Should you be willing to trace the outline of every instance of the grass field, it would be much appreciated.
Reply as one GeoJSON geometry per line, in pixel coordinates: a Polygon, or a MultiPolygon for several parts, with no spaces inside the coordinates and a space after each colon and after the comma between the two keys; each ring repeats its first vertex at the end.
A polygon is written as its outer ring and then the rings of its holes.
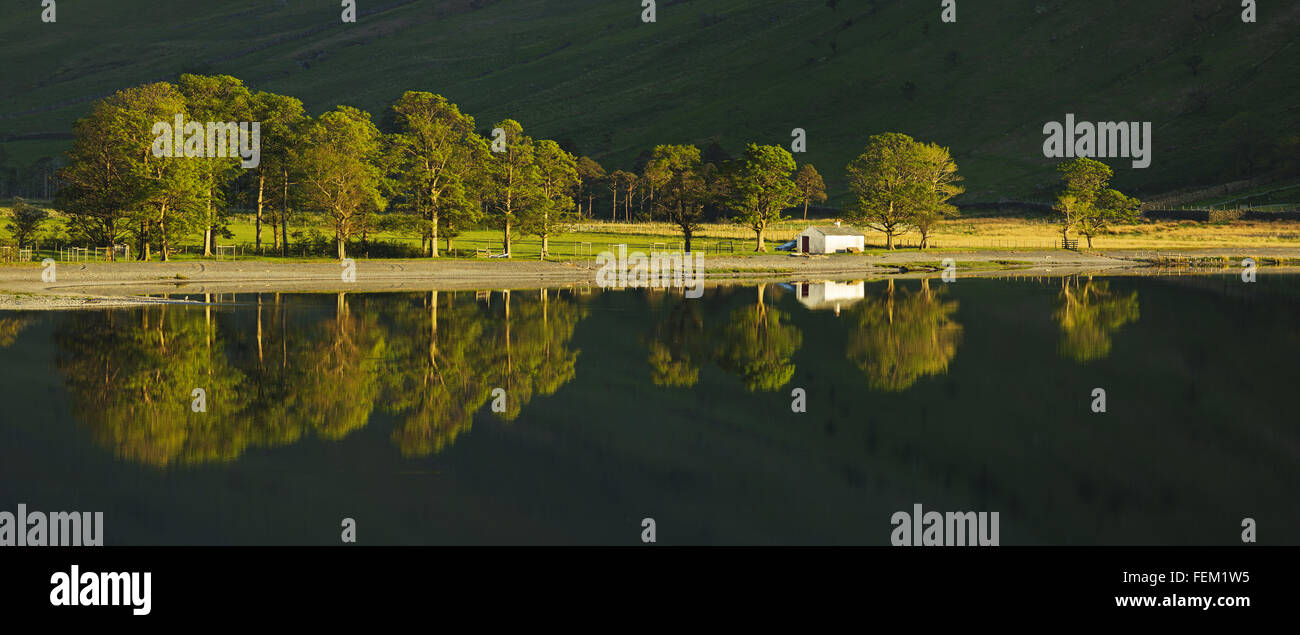
{"type": "MultiPolygon", "coordinates": [[[[1186,221],[1143,221],[1135,224],[1116,226],[1093,239],[1095,249],[1186,249],[1228,247],[1300,247],[1300,221],[1243,221],[1213,223],[1186,221]]],[[[1060,248],[1059,228],[1052,217],[976,216],[943,221],[931,238],[932,251],[1005,250],[1012,251],[1060,248]]],[[[626,245],[629,251],[681,250],[681,236],[676,227],[668,223],[589,221],[550,239],[550,260],[590,259],[602,251],[616,251],[619,245],[626,245]]],[[[749,228],[729,223],[714,223],[702,227],[694,239],[693,248],[708,255],[755,256],[754,232],[749,228]]],[[[467,231],[453,239],[454,257],[474,258],[503,251],[500,230],[484,228],[467,231]]],[[[251,217],[238,214],[230,225],[231,238],[218,238],[217,245],[235,247],[234,259],[256,259],[254,248],[255,225],[251,217]]],[[[776,246],[792,239],[808,225],[825,222],[788,219],[768,230],[765,240],[768,253],[774,253],[776,246]]],[[[330,255],[305,256],[296,244],[313,230],[329,235],[326,225],[290,224],[290,260],[330,260],[330,255]]],[[[537,259],[540,255],[540,238],[515,234],[512,258],[537,259]]],[[[43,256],[61,257],[55,248],[59,241],[56,230],[62,222],[56,212],[42,230],[43,256]]],[[[196,235],[181,244],[177,259],[200,259],[202,239],[196,235]]],[[[381,232],[368,236],[372,242],[397,241],[418,249],[419,240],[412,236],[381,232]]],[[[883,234],[866,230],[867,253],[885,253],[883,234]]],[[[920,237],[912,232],[895,240],[901,249],[915,248],[920,237]]],[[[270,227],[263,225],[264,256],[279,259],[279,253],[272,253],[270,227]]],[[[6,222],[0,224],[0,244],[13,244],[6,222]]],[[[8,218],[9,207],[0,206],[0,218],[8,218]]],[[[368,253],[352,250],[350,257],[365,258],[368,253]]],[[[233,257],[226,251],[221,259],[233,257]]],[[[1080,237],[1080,247],[1087,243],[1080,237]]]]}
{"type": "Polygon", "coordinates": [[[461,0],[365,3],[357,24],[340,24],[338,2],[67,0],[58,4],[58,24],[39,24],[38,9],[7,6],[0,24],[0,55],[8,64],[0,98],[0,132],[8,165],[24,165],[63,150],[67,141],[21,138],[33,134],[66,134],[97,98],[125,87],[189,72],[233,74],[253,87],[301,97],[313,115],[343,103],[367,109],[380,121],[388,105],[406,89],[442,93],[475,117],[483,130],[504,117],[518,119],[533,137],[563,140],[612,167],[631,168],[636,155],[660,143],[719,143],[734,156],[750,141],[787,145],[796,126],[808,132],[808,152],[797,159],[814,163],[827,179],[833,206],[845,199],[844,167],[873,133],[896,130],[950,147],[969,188],[966,200],[994,200],[1003,196],[1045,199],[1056,181],[1055,162],[1042,156],[1042,125],[1072,112],[1085,121],[1152,121],[1156,130],[1153,165],[1139,171],[1118,160],[1115,186],[1140,196],[1192,184],[1223,182],[1243,170],[1243,158],[1300,128],[1300,111],[1287,96],[1300,94],[1300,3],[1270,3],[1257,24],[1242,24],[1237,3],[1209,0],[1092,3],[1060,0],[991,0],[963,3],[957,24],[939,22],[939,4],[902,0],[698,0],[659,3],[656,23],[642,24],[639,3],[602,0],[461,0]],[[1189,57],[1203,60],[1193,72],[1189,57]]]}

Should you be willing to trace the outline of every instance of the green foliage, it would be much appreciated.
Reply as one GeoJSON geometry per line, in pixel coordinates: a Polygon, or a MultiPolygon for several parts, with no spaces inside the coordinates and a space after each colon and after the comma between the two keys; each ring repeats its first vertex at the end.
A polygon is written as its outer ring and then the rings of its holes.
{"type": "Polygon", "coordinates": [[[373,214],[384,207],[386,200],[381,191],[384,175],[381,164],[383,149],[380,133],[371,121],[370,114],[351,107],[340,106],[335,110],[325,113],[305,127],[300,161],[305,199],[316,208],[326,211],[335,235],[338,257],[346,258],[346,241],[367,228],[373,214]]]}
{"type": "Polygon", "coordinates": [[[15,197],[11,211],[11,221],[7,227],[19,247],[31,245],[38,234],[44,221],[48,218],[48,212],[44,209],[36,207],[28,203],[20,197],[15,197]]]}
{"type": "Polygon", "coordinates": [[[730,202],[736,213],[735,220],[754,229],[756,236],[756,252],[765,251],[764,234],[768,227],[783,220],[782,211],[800,200],[800,187],[790,178],[795,169],[795,162],[789,151],[779,146],[751,144],[747,146],[738,164],[734,165],[728,174],[731,191],[730,202]]]}
{"type": "Polygon", "coordinates": [[[488,219],[491,224],[502,229],[504,247],[507,254],[511,253],[512,228],[529,222],[527,217],[541,196],[536,170],[535,145],[531,138],[523,134],[522,126],[514,120],[506,119],[496,124],[493,130],[500,129],[504,134],[504,149],[498,153],[494,147],[487,164],[486,177],[488,187],[485,196],[489,213],[488,219]]]}
{"type": "Polygon", "coordinates": [[[398,190],[405,198],[407,210],[419,221],[410,224],[429,245],[428,254],[437,257],[439,231],[449,240],[462,229],[476,222],[480,214],[479,189],[482,185],[481,173],[487,160],[487,143],[475,133],[474,118],[464,114],[444,97],[425,92],[408,91],[392,106],[398,131],[392,141],[398,190]]]}
{"type": "Polygon", "coordinates": [[[798,188],[803,207],[803,218],[807,219],[808,204],[824,202],[827,198],[825,182],[811,163],[800,166],[794,178],[795,183],[798,188]]]}
{"type": "Polygon", "coordinates": [[[704,221],[704,210],[710,196],[704,165],[701,161],[699,148],[691,145],[661,145],[655,147],[650,159],[645,168],[645,180],[654,193],[654,213],[659,217],[678,226],[683,235],[685,251],[690,253],[692,237],[704,221]]]}
{"type": "MultiPolygon", "coordinates": [[[[206,122],[251,122],[253,111],[253,95],[240,79],[227,75],[209,76],[183,73],[175,86],[184,98],[188,113],[188,120],[202,125],[206,122]]],[[[228,216],[227,184],[237,176],[240,165],[239,157],[205,157],[199,161],[200,178],[204,192],[204,210],[201,222],[205,232],[204,255],[211,255],[214,249],[216,236],[229,233],[228,216]]]]}
{"type": "Polygon", "coordinates": [[[887,249],[893,249],[894,238],[916,227],[922,234],[921,247],[925,246],[934,224],[940,219],[954,215],[956,210],[947,201],[964,190],[955,184],[961,179],[946,147],[918,142],[902,133],[886,133],[871,137],[863,154],[848,165],[848,180],[856,201],[847,210],[848,215],[857,222],[886,234],[887,249]]]}
{"type": "Polygon", "coordinates": [[[550,237],[555,233],[564,231],[577,221],[573,198],[580,181],[575,157],[560,147],[555,141],[543,140],[536,143],[534,155],[535,166],[533,171],[538,195],[536,202],[521,227],[522,231],[539,237],[543,240],[539,259],[545,259],[548,254],[550,237]]]}
{"type": "Polygon", "coordinates": [[[1087,158],[1078,158],[1061,164],[1057,167],[1061,175],[1062,187],[1054,208],[1060,216],[1059,220],[1063,238],[1068,238],[1068,232],[1075,228],[1087,238],[1088,247],[1092,248],[1092,238],[1113,224],[1136,222],[1140,215],[1141,202],[1107,187],[1114,172],[1106,164],[1087,158]]]}

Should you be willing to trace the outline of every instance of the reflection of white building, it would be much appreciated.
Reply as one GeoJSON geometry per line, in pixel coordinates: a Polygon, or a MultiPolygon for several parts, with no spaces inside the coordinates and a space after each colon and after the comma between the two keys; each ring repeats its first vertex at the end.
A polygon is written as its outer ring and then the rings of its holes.
{"type": "Polygon", "coordinates": [[[826,254],[853,251],[861,252],[864,248],[864,237],[861,232],[851,227],[842,227],[837,220],[835,226],[827,227],[811,226],[802,231],[796,238],[795,252],[807,254],[826,254]]]}
{"type": "Polygon", "coordinates": [[[802,282],[793,284],[799,301],[808,308],[814,310],[833,309],[838,317],[841,307],[848,307],[865,298],[865,281],[849,282],[820,281],[818,282],[802,282]]]}

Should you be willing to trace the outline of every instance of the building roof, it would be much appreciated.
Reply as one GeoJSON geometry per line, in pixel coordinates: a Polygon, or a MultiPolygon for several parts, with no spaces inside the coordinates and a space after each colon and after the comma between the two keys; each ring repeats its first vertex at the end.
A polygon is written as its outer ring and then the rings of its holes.
{"type": "Polygon", "coordinates": [[[839,227],[833,226],[812,226],[808,228],[819,232],[826,236],[859,236],[864,235],[860,231],[850,226],[843,226],[839,227]]]}

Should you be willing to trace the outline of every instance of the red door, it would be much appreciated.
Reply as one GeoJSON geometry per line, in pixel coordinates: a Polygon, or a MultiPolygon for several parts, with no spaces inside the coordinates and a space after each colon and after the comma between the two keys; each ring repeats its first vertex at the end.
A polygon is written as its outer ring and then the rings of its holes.
{"type": "Polygon", "coordinates": [[[802,247],[801,253],[808,253],[810,248],[810,237],[805,235],[801,237],[802,241],[801,247],[802,247]]]}

